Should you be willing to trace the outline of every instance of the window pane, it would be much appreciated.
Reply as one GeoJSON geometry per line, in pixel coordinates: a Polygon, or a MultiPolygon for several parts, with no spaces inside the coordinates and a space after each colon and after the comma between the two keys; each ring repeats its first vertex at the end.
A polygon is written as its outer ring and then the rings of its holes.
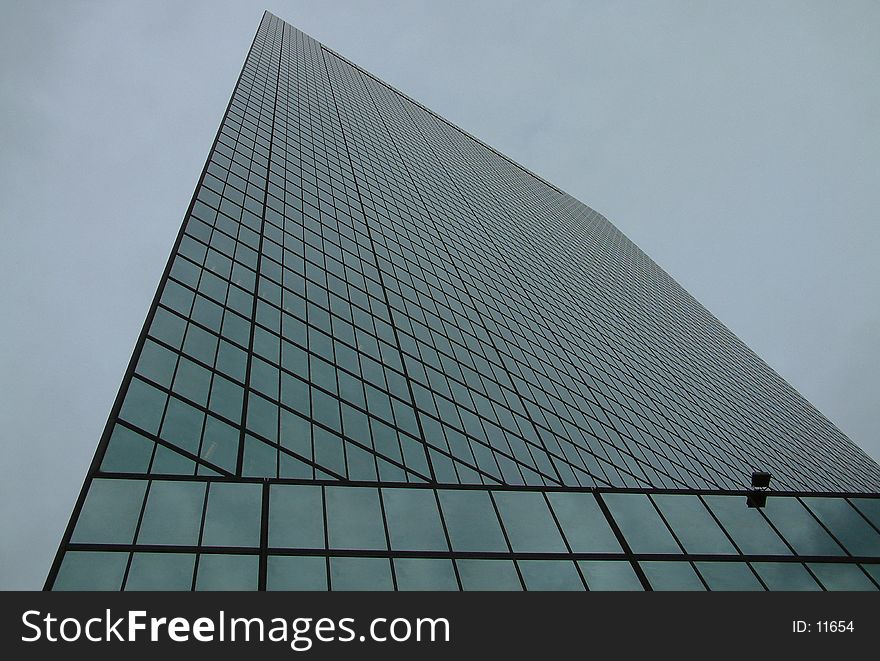
{"type": "Polygon", "coordinates": [[[769,496],[764,511],[774,525],[792,546],[799,555],[845,555],[843,549],[836,543],[797,499],[793,497],[779,497],[769,496]]]}
{"type": "Polygon", "coordinates": [[[746,554],[785,555],[791,555],[791,551],[774,531],[761,514],[760,510],[746,507],[746,496],[704,496],[705,501],[742,552],[746,554]]]}
{"type": "Polygon", "coordinates": [[[681,550],[646,495],[640,494],[606,493],[601,495],[634,553],[680,553],[681,550]]]}
{"type": "Polygon", "coordinates": [[[385,488],[382,492],[392,550],[413,550],[446,551],[448,548],[436,502],[434,491],[429,489],[397,489],[385,488]]]}
{"type": "Polygon", "coordinates": [[[697,495],[677,495],[657,494],[652,497],[683,546],[687,553],[722,554],[734,554],[736,550],[700,500],[697,495]]]}
{"type": "Polygon", "coordinates": [[[333,590],[393,591],[390,560],[385,558],[332,557],[330,561],[331,585],[333,590]]]}
{"type": "Polygon", "coordinates": [[[153,481],[150,488],[145,511],[138,538],[138,544],[144,544],[197,545],[206,484],[202,482],[170,481],[153,481]]]}
{"type": "Polygon", "coordinates": [[[165,446],[157,444],[150,472],[153,474],[174,475],[194,475],[196,466],[192,460],[165,446]]]}
{"type": "Polygon", "coordinates": [[[578,565],[587,583],[588,589],[592,591],[640,591],[644,589],[629,561],[600,560],[602,561],[579,561],[578,565]]]}
{"type": "Polygon", "coordinates": [[[696,566],[711,591],[760,591],[765,590],[747,564],[739,562],[696,562],[696,566]]]}
{"type": "Polygon", "coordinates": [[[76,591],[80,590],[97,591],[116,591],[120,589],[129,554],[125,552],[87,552],[67,551],[64,555],[59,571],[53,586],[53,591],[76,591]]]}
{"type": "Polygon", "coordinates": [[[267,590],[327,591],[327,576],[326,559],[322,557],[292,556],[269,556],[267,566],[267,590]]]}
{"type": "Polygon", "coordinates": [[[689,562],[663,561],[644,561],[639,563],[654,591],[705,591],[704,585],[689,562]]]}
{"type": "Polygon", "coordinates": [[[519,591],[523,589],[513,561],[509,560],[467,559],[455,560],[464,590],[479,591],[519,591]]]}
{"type": "Polygon", "coordinates": [[[547,496],[569,544],[573,552],[578,553],[606,552],[617,553],[622,552],[618,542],[595,498],[591,493],[564,492],[549,492],[547,496]]]}
{"type": "Polygon", "coordinates": [[[791,562],[753,562],[752,566],[770,590],[781,591],[820,591],[820,587],[801,563],[791,562]]]}
{"type": "Polygon", "coordinates": [[[880,498],[850,498],[850,502],[864,515],[868,518],[868,519],[876,528],[880,529],[880,498]]]}
{"type": "Polygon", "coordinates": [[[101,464],[101,470],[105,472],[146,473],[148,469],[153,450],[154,442],[127,428],[117,424],[114,428],[101,464]]]}
{"type": "Polygon", "coordinates": [[[148,339],[144,343],[137,365],[137,373],[165,387],[170,387],[177,361],[179,355],[148,339]]]}
{"type": "Polygon", "coordinates": [[[455,551],[508,552],[508,548],[488,493],[484,491],[460,490],[439,490],[439,495],[444,518],[448,529],[453,549],[455,551]]]}
{"type": "Polygon", "coordinates": [[[168,404],[160,435],[162,439],[193,454],[197,454],[200,443],[202,428],[205,416],[202,412],[175,397],[171,397],[168,404]]]}
{"type": "Polygon", "coordinates": [[[202,544],[209,546],[259,546],[260,540],[262,489],[260,484],[212,482],[209,489],[202,544]]]}
{"type": "Polygon", "coordinates": [[[876,583],[880,584],[880,564],[861,564],[862,569],[868,573],[874,581],[876,583]]]}
{"type": "Polygon", "coordinates": [[[870,591],[877,590],[857,564],[838,563],[807,563],[810,569],[828,591],[870,591]]]}
{"type": "Polygon", "coordinates": [[[233,473],[236,467],[240,435],[238,430],[212,416],[207,416],[203,443],[201,449],[201,458],[233,473]]]}
{"type": "Polygon", "coordinates": [[[159,426],[167,397],[163,392],[137,379],[132,379],[125,397],[119,416],[123,419],[148,432],[154,434],[158,434],[159,426]]]}
{"type": "Polygon", "coordinates": [[[821,497],[809,497],[802,500],[853,556],[880,556],[880,534],[843,498],[821,497]]]}
{"type": "Polygon", "coordinates": [[[256,590],[258,586],[258,578],[259,558],[255,555],[202,554],[199,559],[196,584],[196,590],[218,590],[249,591],[256,590]]]}
{"type": "Polygon", "coordinates": [[[393,562],[399,591],[406,591],[428,590],[437,591],[455,591],[459,589],[455,575],[452,561],[447,559],[411,558],[396,558],[393,562]]]}
{"type": "Polygon", "coordinates": [[[536,492],[495,491],[493,495],[509,540],[514,552],[566,552],[567,550],[542,493],[536,492]]]}
{"type": "Polygon", "coordinates": [[[374,488],[356,487],[327,487],[325,492],[326,496],[329,543],[331,548],[348,549],[387,549],[379,499],[378,490],[374,488]]]}
{"type": "Polygon", "coordinates": [[[272,485],[270,491],[268,545],[272,547],[313,549],[324,548],[325,544],[324,535],[323,506],[320,486],[304,485],[272,485]]]}
{"type": "Polygon", "coordinates": [[[570,561],[554,560],[519,560],[518,564],[527,590],[536,591],[581,591],[585,589],[574,563],[570,561]]]}
{"type": "Polygon", "coordinates": [[[245,444],[242,471],[242,475],[250,477],[277,477],[278,449],[249,435],[245,437],[245,444]]]}
{"type": "Polygon", "coordinates": [[[93,479],[91,483],[81,512],[77,521],[71,541],[77,543],[117,543],[130,544],[133,539],[147,484],[146,480],[93,479]]]}
{"type": "Polygon", "coordinates": [[[192,589],[192,583],[195,560],[195,554],[167,553],[134,553],[126,582],[125,589],[129,591],[144,591],[165,590],[188,591],[192,589]]]}

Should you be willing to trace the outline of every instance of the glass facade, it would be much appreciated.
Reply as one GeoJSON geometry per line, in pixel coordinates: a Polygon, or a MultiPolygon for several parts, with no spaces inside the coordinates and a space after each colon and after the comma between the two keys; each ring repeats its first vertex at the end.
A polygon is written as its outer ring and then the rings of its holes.
{"type": "Polygon", "coordinates": [[[46,585],[47,589],[350,590],[791,590],[877,589],[880,572],[880,468],[602,216],[269,13],[265,14],[238,80],[46,585]],[[747,508],[745,487],[757,469],[770,471],[773,486],[764,509],[747,508]]]}

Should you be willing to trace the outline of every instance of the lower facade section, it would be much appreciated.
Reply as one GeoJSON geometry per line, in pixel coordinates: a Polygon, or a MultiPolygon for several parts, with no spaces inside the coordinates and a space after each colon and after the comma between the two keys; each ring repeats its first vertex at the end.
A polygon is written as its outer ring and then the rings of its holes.
{"type": "Polygon", "coordinates": [[[374,484],[169,476],[145,477],[109,474],[93,479],[45,586],[54,590],[877,590],[880,583],[880,496],[769,492],[764,508],[748,507],[746,492],[597,489],[565,489],[374,484]]]}

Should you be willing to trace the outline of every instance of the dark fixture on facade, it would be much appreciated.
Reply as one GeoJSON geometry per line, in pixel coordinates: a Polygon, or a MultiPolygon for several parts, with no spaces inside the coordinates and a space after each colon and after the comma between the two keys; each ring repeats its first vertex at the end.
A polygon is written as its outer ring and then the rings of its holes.
{"type": "Polygon", "coordinates": [[[751,488],[747,496],[747,506],[750,508],[762,508],[766,505],[767,493],[772,475],[766,471],[753,471],[751,478],[751,488]]]}

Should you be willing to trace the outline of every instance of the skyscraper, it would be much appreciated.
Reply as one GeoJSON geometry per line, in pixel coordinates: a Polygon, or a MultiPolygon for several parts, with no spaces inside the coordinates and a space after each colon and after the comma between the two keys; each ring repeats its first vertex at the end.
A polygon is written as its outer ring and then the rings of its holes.
{"type": "Polygon", "coordinates": [[[877,589],[880,582],[880,468],[601,215],[267,12],[245,62],[46,584],[47,589],[877,589]],[[770,474],[771,491],[751,489],[754,472],[770,474]]]}

